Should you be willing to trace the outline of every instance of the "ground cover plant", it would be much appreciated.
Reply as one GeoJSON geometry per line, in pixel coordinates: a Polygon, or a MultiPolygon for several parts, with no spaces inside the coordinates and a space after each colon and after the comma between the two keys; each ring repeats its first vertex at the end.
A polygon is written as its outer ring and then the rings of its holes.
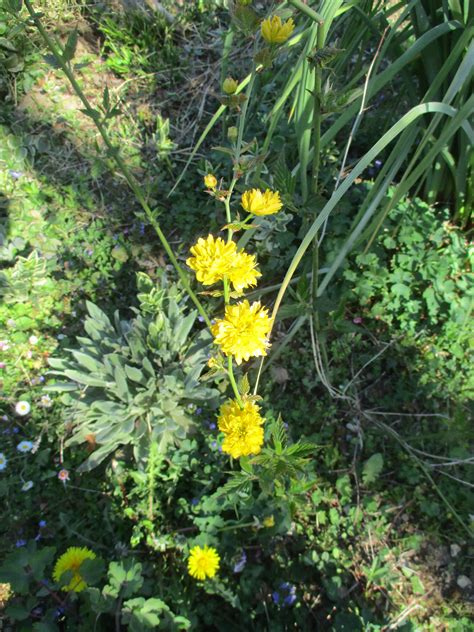
{"type": "Polygon", "coordinates": [[[0,622],[5,630],[460,630],[473,630],[472,467],[472,260],[470,219],[473,189],[473,12],[468,2],[210,0],[112,6],[60,0],[6,0],[0,10],[0,260],[0,494],[4,515],[0,530],[0,622]]]}

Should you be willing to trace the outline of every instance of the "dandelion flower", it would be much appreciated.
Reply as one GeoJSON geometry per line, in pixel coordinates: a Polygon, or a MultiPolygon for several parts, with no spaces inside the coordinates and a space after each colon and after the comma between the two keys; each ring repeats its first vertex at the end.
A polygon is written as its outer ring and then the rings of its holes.
{"type": "Polygon", "coordinates": [[[207,546],[203,548],[196,546],[191,549],[188,561],[188,571],[191,576],[199,580],[204,580],[208,577],[210,578],[214,577],[219,568],[220,558],[215,548],[207,546]]]}
{"type": "Polygon", "coordinates": [[[261,25],[261,33],[264,40],[270,44],[282,44],[289,38],[295,28],[295,24],[291,18],[283,23],[280,17],[275,15],[263,21],[261,25]]]}
{"type": "Polygon", "coordinates": [[[205,285],[211,285],[222,279],[226,274],[230,266],[236,251],[236,244],[232,241],[227,243],[221,238],[215,238],[211,234],[205,239],[201,237],[198,241],[190,250],[193,257],[187,259],[186,264],[195,271],[197,280],[205,285]]]}
{"type": "Polygon", "coordinates": [[[15,411],[17,415],[21,416],[25,416],[30,412],[31,408],[29,402],[23,400],[18,402],[17,402],[15,406],[15,411]]]}
{"type": "Polygon", "coordinates": [[[258,405],[248,400],[244,402],[244,406],[242,410],[236,400],[230,400],[221,406],[218,421],[218,426],[225,436],[222,446],[222,450],[234,458],[238,458],[252,454],[258,454],[261,450],[263,444],[264,438],[263,424],[265,420],[260,414],[258,405]]]}
{"type": "Polygon", "coordinates": [[[62,590],[67,591],[82,592],[87,586],[80,572],[83,562],[88,559],[93,560],[96,556],[94,552],[85,547],[70,547],[56,562],[53,572],[53,578],[55,582],[59,583],[64,573],[71,571],[73,574],[72,578],[66,586],[62,586],[62,590]]]}
{"type": "Polygon", "coordinates": [[[215,344],[219,345],[223,354],[233,356],[238,366],[244,361],[248,361],[250,357],[262,356],[266,355],[266,350],[270,345],[268,337],[272,324],[272,320],[268,315],[268,310],[261,306],[260,302],[255,302],[250,305],[247,299],[234,305],[226,305],[224,319],[218,319],[211,329],[215,344]]]}
{"type": "Polygon", "coordinates": [[[0,471],[5,470],[7,465],[8,461],[4,454],[5,453],[0,453],[0,471]]]}
{"type": "Polygon", "coordinates": [[[204,178],[204,182],[205,186],[209,189],[215,189],[217,186],[217,181],[216,177],[212,174],[207,174],[204,178]]]}
{"type": "Polygon", "coordinates": [[[239,292],[250,286],[255,286],[257,283],[257,279],[262,275],[256,268],[256,260],[254,255],[251,255],[243,251],[240,252],[236,253],[232,261],[231,266],[227,272],[227,276],[236,291],[239,292]]]}
{"type": "Polygon", "coordinates": [[[31,452],[33,448],[33,443],[30,441],[22,440],[17,446],[17,450],[23,453],[31,452]]]}
{"type": "Polygon", "coordinates": [[[259,189],[251,189],[243,193],[241,200],[241,204],[246,212],[259,216],[263,216],[277,213],[282,208],[283,204],[281,201],[279,192],[274,192],[269,189],[263,192],[259,189]]]}

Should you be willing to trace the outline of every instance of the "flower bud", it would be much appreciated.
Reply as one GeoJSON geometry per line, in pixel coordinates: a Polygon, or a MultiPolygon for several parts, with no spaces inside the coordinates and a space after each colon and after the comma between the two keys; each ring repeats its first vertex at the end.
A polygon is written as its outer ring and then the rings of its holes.
{"type": "Polygon", "coordinates": [[[229,141],[231,142],[235,142],[237,140],[238,136],[238,128],[233,126],[228,128],[227,136],[229,141]]]}
{"type": "Polygon", "coordinates": [[[217,186],[217,181],[216,177],[212,174],[207,174],[204,178],[204,183],[207,188],[211,189],[215,189],[217,186]]]}
{"type": "Polygon", "coordinates": [[[228,95],[231,95],[235,93],[238,87],[238,82],[234,79],[232,77],[228,77],[224,80],[222,88],[224,93],[228,95]]]}

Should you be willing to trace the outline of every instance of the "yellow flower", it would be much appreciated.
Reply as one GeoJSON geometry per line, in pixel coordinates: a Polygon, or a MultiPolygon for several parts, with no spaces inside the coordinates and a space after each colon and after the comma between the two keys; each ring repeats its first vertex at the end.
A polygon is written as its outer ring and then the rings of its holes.
{"type": "Polygon", "coordinates": [[[85,560],[89,559],[93,560],[97,557],[94,552],[85,547],[70,547],[56,562],[53,572],[53,577],[54,581],[59,583],[64,573],[71,571],[73,575],[68,585],[62,587],[62,590],[69,591],[80,592],[85,589],[87,585],[80,573],[81,566],[85,560]]]}
{"type": "Polygon", "coordinates": [[[261,25],[261,34],[265,41],[270,44],[282,44],[289,38],[295,28],[295,24],[291,18],[284,23],[283,24],[280,17],[276,15],[263,21],[261,25]]]}
{"type": "Polygon", "coordinates": [[[258,454],[261,450],[264,439],[264,432],[262,427],[265,420],[259,413],[259,406],[247,399],[244,403],[244,407],[242,410],[236,400],[230,400],[221,406],[218,418],[218,426],[225,436],[222,446],[222,450],[234,458],[238,458],[252,454],[258,454]]]}
{"type": "Polygon", "coordinates": [[[204,178],[204,183],[207,188],[211,189],[215,189],[217,185],[217,178],[212,174],[207,174],[204,178]]]}
{"type": "Polygon", "coordinates": [[[268,314],[267,309],[262,307],[259,301],[251,304],[246,300],[234,305],[226,305],[224,319],[219,319],[211,328],[215,344],[219,345],[223,354],[234,356],[236,363],[240,365],[243,360],[247,361],[251,357],[266,355],[266,349],[271,345],[268,341],[268,335],[271,329],[272,321],[268,314]]]}
{"type": "Polygon", "coordinates": [[[244,210],[257,216],[261,216],[273,214],[279,211],[283,205],[281,201],[279,192],[274,192],[268,189],[264,192],[258,189],[247,190],[242,196],[241,203],[244,210]]]}
{"type": "Polygon", "coordinates": [[[231,95],[235,93],[238,87],[238,82],[234,79],[232,77],[228,77],[224,80],[222,88],[224,93],[228,95],[231,95]]]}
{"type": "Polygon", "coordinates": [[[219,567],[220,558],[215,548],[206,546],[203,548],[196,546],[191,549],[188,561],[188,571],[191,576],[199,580],[204,580],[208,577],[210,578],[214,577],[219,567]]]}
{"type": "Polygon", "coordinates": [[[225,243],[222,238],[215,238],[211,233],[206,239],[200,238],[197,243],[189,250],[194,257],[188,258],[186,262],[189,267],[195,271],[197,280],[205,285],[211,285],[223,279],[231,265],[236,252],[236,244],[233,242],[225,243]]]}
{"type": "Polygon", "coordinates": [[[250,286],[255,286],[257,283],[257,279],[262,275],[256,268],[256,261],[255,256],[242,251],[236,253],[232,261],[231,266],[227,272],[227,276],[236,291],[239,292],[250,286]]]}
{"type": "Polygon", "coordinates": [[[275,524],[275,519],[273,515],[270,515],[263,519],[263,523],[264,527],[268,528],[272,528],[275,524]]]}

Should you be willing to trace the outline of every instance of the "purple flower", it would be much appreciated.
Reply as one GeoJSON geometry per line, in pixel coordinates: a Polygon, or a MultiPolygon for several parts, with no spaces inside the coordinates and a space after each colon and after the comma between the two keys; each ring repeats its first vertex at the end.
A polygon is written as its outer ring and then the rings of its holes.
{"type": "Polygon", "coordinates": [[[19,548],[25,546],[27,542],[23,539],[18,539],[15,544],[16,547],[19,548]]]}
{"type": "Polygon", "coordinates": [[[233,568],[233,572],[236,573],[241,573],[245,566],[247,561],[247,557],[245,552],[243,549],[241,557],[236,563],[233,568]]]}
{"type": "Polygon", "coordinates": [[[353,323],[356,324],[361,324],[363,321],[362,317],[358,316],[357,316],[353,318],[353,323]]]}
{"type": "Polygon", "coordinates": [[[202,408],[198,407],[195,412],[196,412],[197,415],[200,415],[202,412],[202,408]]]}
{"type": "Polygon", "coordinates": [[[0,362],[0,369],[5,369],[6,367],[6,363],[4,362],[0,362]]]}
{"type": "Polygon", "coordinates": [[[142,221],[139,225],[139,231],[141,235],[144,235],[145,231],[145,225],[142,221]]]}
{"type": "Polygon", "coordinates": [[[214,422],[210,422],[208,425],[210,430],[215,430],[216,428],[216,424],[214,422]]]}
{"type": "Polygon", "coordinates": [[[43,528],[47,526],[47,524],[46,520],[40,520],[38,524],[40,528],[43,528]]]}
{"type": "Polygon", "coordinates": [[[293,604],[296,600],[296,595],[294,594],[290,594],[284,598],[284,605],[289,606],[293,605],[293,604]]]}
{"type": "Polygon", "coordinates": [[[204,317],[201,315],[198,316],[198,321],[202,323],[203,321],[204,323],[204,317]]]}
{"type": "Polygon", "coordinates": [[[278,604],[280,600],[280,596],[278,592],[276,591],[275,590],[272,594],[273,603],[278,604]]]}
{"type": "Polygon", "coordinates": [[[13,170],[9,170],[9,172],[8,172],[11,177],[16,180],[23,176],[24,175],[23,172],[13,170]]]}
{"type": "Polygon", "coordinates": [[[197,498],[193,498],[191,501],[191,505],[194,506],[195,506],[199,503],[199,499],[197,498]]]}
{"type": "Polygon", "coordinates": [[[379,169],[380,169],[383,164],[384,163],[380,160],[378,159],[377,158],[374,162],[375,167],[379,169]]]}
{"type": "Polygon", "coordinates": [[[217,447],[217,443],[218,442],[214,441],[211,443],[211,447],[215,449],[217,447]]]}

